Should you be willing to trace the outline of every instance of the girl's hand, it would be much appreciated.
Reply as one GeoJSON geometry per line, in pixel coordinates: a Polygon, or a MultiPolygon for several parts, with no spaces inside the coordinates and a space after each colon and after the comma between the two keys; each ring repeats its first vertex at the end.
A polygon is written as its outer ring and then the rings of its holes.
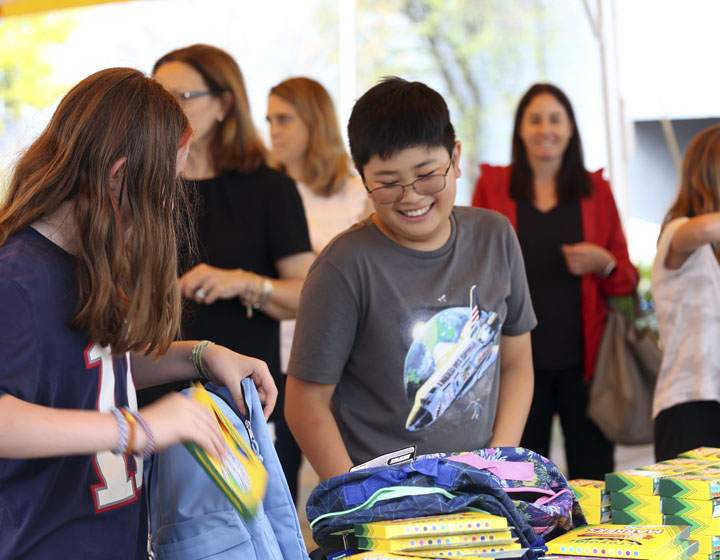
{"type": "Polygon", "coordinates": [[[245,405],[242,392],[241,383],[244,378],[251,377],[257,388],[260,400],[264,405],[264,414],[267,420],[274,408],[277,399],[278,391],[273,379],[265,362],[261,360],[240,354],[218,345],[212,344],[203,351],[202,357],[204,368],[210,380],[229,389],[238,408],[241,412],[245,413],[245,405]]]}
{"type": "Polygon", "coordinates": [[[561,247],[569,272],[574,275],[580,276],[591,273],[602,274],[608,267],[611,263],[615,263],[615,259],[611,252],[596,244],[588,242],[581,242],[573,244],[562,244],[561,247]]]}
{"type": "MultiPolygon", "coordinates": [[[[191,442],[199,445],[214,457],[221,458],[228,450],[214,414],[209,408],[200,403],[176,393],[170,393],[139,411],[153,432],[156,449],[160,450],[182,442],[191,442]]],[[[142,451],[147,441],[147,434],[140,425],[136,423],[133,451],[138,453],[142,451]]]]}

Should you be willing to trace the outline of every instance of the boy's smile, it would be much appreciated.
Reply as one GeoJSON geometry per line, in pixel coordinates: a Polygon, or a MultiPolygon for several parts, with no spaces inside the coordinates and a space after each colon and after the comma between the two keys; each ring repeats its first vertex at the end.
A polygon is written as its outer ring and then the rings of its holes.
{"type": "Polygon", "coordinates": [[[461,148],[460,142],[456,142],[451,157],[444,147],[413,146],[400,151],[386,159],[382,159],[377,155],[373,156],[363,168],[366,186],[370,191],[387,186],[405,185],[404,194],[399,201],[381,204],[372,197],[375,210],[373,221],[386,236],[399,244],[414,250],[431,251],[442,247],[450,237],[451,225],[449,217],[455,203],[456,179],[461,175],[458,164],[461,148]],[[433,194],[418,194],[410,183],[431,175],[443,175],[447,169],[445,188],[433,194]]]}

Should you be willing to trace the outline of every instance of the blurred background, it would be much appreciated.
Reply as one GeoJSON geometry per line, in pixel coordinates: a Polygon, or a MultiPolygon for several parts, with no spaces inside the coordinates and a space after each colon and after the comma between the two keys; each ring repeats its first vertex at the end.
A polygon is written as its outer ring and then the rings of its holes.
{"type": "MultiPolygon", "coordinates": [[[[94,71],[111,66],[132,66],[148,73],[154,61],[169,50],[199,42],[214,44],[235,56],[245,76],[255,125],[267,140],[265,116],[268,89],[287,77],[302,75],[319,79],[333,96],[344,127],[355,99],[384,75],[396,75],[428,83],[446,98],[463,148],[458,204],[468,204],[481,162],[507,165],[515,106],[528,87],[538,81],[555,83],[570,96],[579,125],[588,169],[606,168],[622,218],[633,261],[646,272],[653,259],[660,221],[675,195],[680,159],[690,139],[701,129],[720,121],[720,75],[717,71],[715,28],[720,18],[720,2],[713,0],[364,0],[128,0],[101,2],[87,0],[0,0],[0,198],[17,157],[45,126],[58,101],[71,86],[94,71]]],[[[617,449],[618,469],[652,463],[652,446],[617,449]]],[[[300,504],[317,480],[307,467],[300,504]]],[[[551,457],[563,468],[565,459],[557,436],[551,457]]],[[[647,278],[639,290],[648,290],[647,278]]]]}
{"type": "Polygon", "coordinates": [[[675,193],[678,163],[691,136],[720,117],[720,75],[715,69],[714,27],[720,18],[720,4],[714,0],[447,0],[163,0],[96,2],[90,0],[0,0],[0,190],[19,152],[36,137],[66,89],[94,71],[111,66],[130,66],[148,72],[153,62],[168,50],[198,42],[210,43],[227,50],[238,60],[245,77],[256,127],[267,136],[264,118],[268,88],[289,76],[308,75],[322,82],[332,94],[344,125],[355,99],[385,74],[425,81],[447,98],[463,148],[462,177],[457,203],[468,204],[480,163],[508,164],[513,113],[519,97],[535,81],[550,81],[566,91],[575,108],[589,169],[606,168],[621,213],[633,260],[641,266],[651,263],[659,224],[675,193]]]}

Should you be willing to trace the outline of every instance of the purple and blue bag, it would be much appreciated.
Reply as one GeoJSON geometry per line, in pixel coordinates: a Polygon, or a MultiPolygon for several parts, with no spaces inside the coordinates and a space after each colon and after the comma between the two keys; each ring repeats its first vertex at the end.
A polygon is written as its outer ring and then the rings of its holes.
{"type": "Polygon", "coordinates": [[[562,474],[550,460],[523,448],[491,448],[449,455],[424,455],[407,464],[371,468],[352,472],[332,478],[319,484],[308,499],[306,510],[313,532],[313,537],[326,556],[356,545],[353,531],[355,524],[472,511],[481,511],[505,517],[520,545],[527,550],[523,560],[533,560],[546,551],[545,541],[586,522],[578,503],[562,474]]]}

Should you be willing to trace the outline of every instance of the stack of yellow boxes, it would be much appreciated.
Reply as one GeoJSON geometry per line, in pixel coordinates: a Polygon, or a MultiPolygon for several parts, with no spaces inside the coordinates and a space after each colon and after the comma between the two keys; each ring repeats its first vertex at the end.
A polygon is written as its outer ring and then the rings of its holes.
{"type": "MultiPolygon", "coordinates": [[[[681,475],[661,480],[658,485],[658,493],[661,499],[661,510],[664,515],[663,519],[666,524],[688,525],[691,531],[691,538],[698,541],[699,549],[693,560],[714,560],[720,557],[720,470],[716,467],[708,467],[691,474],[681,475]]],[[[681,456],[692,459],[720,460],[720,450],[713,448],[699,448],[685,453],[681,456]]]]}
{"type": "Polygon", "coordinates": [[[717,460],[710,460],[682,457],[631,470],[621,471],[606,474],[606,489],[610,492],[611,514],[613,524],[627,525],[640,525],[644,524],[659,525],[666,523],[661,508],[661,498],[658,492],[658,486],[661,480],[683,474],[718,466],[717,460]]]}
{"type": "Polygon", "coordinates": [[[506,518],[485,513],[468,512],[441,516],[432,516],[398,520],[375,522],[355,525],[355,532],[359,548],[382,554],[351,556],[350,558],[404,557],[439,558],[474,557],[481,555],[496,558],[519,558],[526,552],[512,535],[506,518]]]}
{"type": "Polygon", "coordinates": [[[605,487],[605,482],[596,480],[584,479],[574,479],[567,482],[577,498],[588,524],[596,524],[609,523],[611,516],[610,496],[605,487]]]}

